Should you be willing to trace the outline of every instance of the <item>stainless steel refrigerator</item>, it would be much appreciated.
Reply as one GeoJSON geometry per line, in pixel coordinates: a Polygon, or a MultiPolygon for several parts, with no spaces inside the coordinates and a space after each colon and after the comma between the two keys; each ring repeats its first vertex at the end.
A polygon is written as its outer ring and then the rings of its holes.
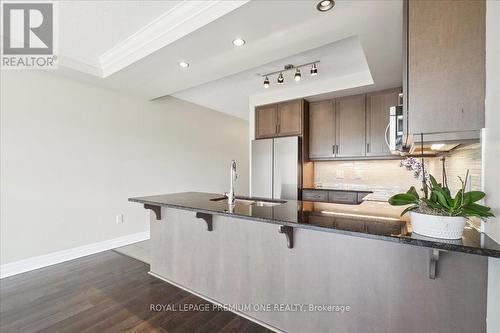
{"type": "Polygon", "coordinates": [[[297,200],[299,192],[299,187],[301,176],[300,145],[301,143],[299,137],[290,137],[256,140],[252,141],[251,195],[256,197],[297,200]]]}

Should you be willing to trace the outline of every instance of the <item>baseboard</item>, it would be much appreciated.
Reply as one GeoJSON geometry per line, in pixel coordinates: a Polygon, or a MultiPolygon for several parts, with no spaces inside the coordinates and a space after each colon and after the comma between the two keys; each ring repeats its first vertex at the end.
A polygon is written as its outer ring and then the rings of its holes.
{"type": "Polygon", "coordinates": [[[0,278],[4,278],[33,270],[45,267],[97,253],[149,239],[151,233],[148,231],[138,233],[90,244],[48,254],[30,258],[6,264],[0,265],[0,278]]]}

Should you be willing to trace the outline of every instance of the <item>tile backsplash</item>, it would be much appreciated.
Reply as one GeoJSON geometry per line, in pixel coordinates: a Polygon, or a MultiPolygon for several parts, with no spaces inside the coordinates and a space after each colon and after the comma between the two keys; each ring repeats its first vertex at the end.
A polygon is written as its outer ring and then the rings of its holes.
{"type": "MultiPolygon", "coordinates": [[[[420,188],[420,183],[418,179],[414,177],[413,172],[408,170],[404,167],[400,167],[400,160],[371,160],[369,161],[328,161],[316,162],[314,166],[315,186],[320,187],[359,190],[370,190],[380,194],[389,196],[395,193],[407,190],[411,185],[420,188]]],[[[433,164],[426,163],[428,166],[433,164]]]]}
{"type": "Polygon", "coordinates": [[[466,171],[469,170],[468,190],[481,190],[481,170],[482,166],[481,153],[481,149],[478,143],[478,145],[466,148],[467,149],[458,149],[454,151],[446,158],[445,163],[448,181],[448,185],[452,193],[458,191],[461,187],[459,176],[465,180],[466,171]]]}
{"type": "MultiPolygon", "coordinates": [[[[314,163],[314,182],[316,187],[358,190],[370,190],[382,199],[389,197],[393,194],[405,191],[411,186],[415,186],[417,190],[421,188],[421,182],[415,177],[412,171],[400,166],[400,160],[361,160],[357,161],[323,161],[314,163]]],[[[445,160],[449,185],[453,193],[459,188],[460,184],[457,176],[465,176],[466,169],[470,169],[470,179],[471,189],[480,189],[481,159],[481,150],[479,146],[467,149],[459,149],[449,154],[445,160]]],[[[436,176],[439,182],[442,178],[442,161],[440,157],[425,159],[427,171],[436,176]]]]}

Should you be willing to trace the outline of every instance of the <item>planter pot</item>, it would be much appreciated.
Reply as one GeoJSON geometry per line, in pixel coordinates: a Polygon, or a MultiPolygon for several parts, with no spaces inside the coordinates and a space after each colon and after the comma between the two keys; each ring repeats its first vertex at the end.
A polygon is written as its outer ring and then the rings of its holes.
{"type": "Polygon", "coordinates": [[[449,239],[459,239],[462,237],[466,221],[465,217],[455,216],[452,217],[448,216],[439,216],[423,214],[415,212],[410,212],[411,224],[414,232],[418,234],[434,238],[449,239]]]}

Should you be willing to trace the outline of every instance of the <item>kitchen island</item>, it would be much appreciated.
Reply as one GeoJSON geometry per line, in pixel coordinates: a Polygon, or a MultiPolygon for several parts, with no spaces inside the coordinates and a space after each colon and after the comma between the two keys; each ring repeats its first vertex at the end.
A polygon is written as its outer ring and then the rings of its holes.
{"type": "Polygon", "coordinates": [[[419,332],[485,332],[486,312],[487,256],[500,257],[500,245],[472,228],[467,229],[462,240],[446,241],[412,235],[408,224],[392,213],[387,215],[382,211],[367,215],[362,209],[364,203],[358,206],[296,201],[255,203],[244,197],[231,207],[219,194],[190,192],[128,199],[151,210],[151,274],[184,288],[217,304],[227,305],[231,310],[277,331],[298,332],[413,332],[417,326],[419,332]]]}

